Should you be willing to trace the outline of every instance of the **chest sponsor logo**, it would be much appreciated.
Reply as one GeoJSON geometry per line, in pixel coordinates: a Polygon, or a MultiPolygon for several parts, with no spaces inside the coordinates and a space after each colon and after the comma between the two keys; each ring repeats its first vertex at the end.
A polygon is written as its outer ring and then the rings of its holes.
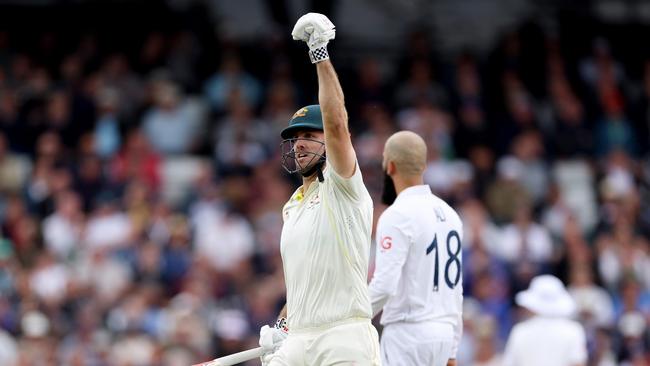
{"type": "Polygon", "coordinates": [[[318,194],[317,194],[309,200],[307,204],[307,209],[311,209],[320,203],[320,198],[318,194]]]}

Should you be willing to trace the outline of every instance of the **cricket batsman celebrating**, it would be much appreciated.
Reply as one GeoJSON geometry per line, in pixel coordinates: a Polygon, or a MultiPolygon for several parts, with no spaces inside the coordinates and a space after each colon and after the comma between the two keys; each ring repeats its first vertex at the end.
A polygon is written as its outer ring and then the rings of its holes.
{"type": "Polygon", "coordinates": [[[335,26],[324,14],[308,13],[298,20],[292,32],[293,39],[305,42],[309,48],[309,57],[316,68],[319,86],[319,105],[311,105],[298,110],[281,133],[283,140],[283,166],[289,172],[302,174],[304,184],[297,189],[283,208],[284,223],[281,238],[281,252],[287,289],[286,326],[282,320],[273,328],[266,326],[260,330],[260,344],[266,352],[262,359],[263,364],[271,366],[292,365],[380,365],[378,335],[371,322],[372,311],[366,280],[368,266],[373,207],[371,198],[363,182],[348,128],[343,92],[328,54],[327,43],[335,37],[335,26]]]}

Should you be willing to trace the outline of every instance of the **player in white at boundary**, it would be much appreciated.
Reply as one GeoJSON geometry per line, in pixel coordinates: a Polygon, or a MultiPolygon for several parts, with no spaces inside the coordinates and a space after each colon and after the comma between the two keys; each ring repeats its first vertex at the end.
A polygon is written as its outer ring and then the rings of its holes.
{"type": "Polygon", "coordinates": [[[585,330],[579,322],[569,319],[575,313],[576,305],[560,280],[552,275],[541,275],[532,279],[531,283],[528,289],[517,294],[515,298],[516,303],[531,312],[534,316],[515,325],[511,331],[504,351],[503,366],[543,366],[547,365],[560,366],[584,366],[587,362],[587,354],[585,330]]]}
{"type": "Polygon", "coordinates": [[[312,365],[316,366],[341,365],[380,365],[377,331],[371,323],[372,310],[368,294],[367,279],[373,209],[371,198],[363,182],[351,141],[343,95],[337,76],[328,55],[326,45],[335,35],[334,25],[323,14],[309,13],[298,19],[292,33],[293,38],[308,43],[310,60],[316,64],[319,87],[319,105],[308,106],[297,111],[281,134],[283,138],[283,165],[288,171],[301,173],[303,182],[282,209],[284,222],[281,238],[281,251],[287,290],[286,326],[264,327],[260,330],[260,345],[267,350],[261,361],[266,365],[312,365]]]}
{"type": "Polygon", "coordinates": [[[375,271],[369,287],[374,316],[383,309],[380,323],[384,326],[381,339],[382,366],[437,366],[454,365],[458,345],[462,332],[462,224],[458,214],[446,203],[432,193],[429,186],[423,184],[423,175],[426,165],[427,147],[422,138],[411,131],[401,131],[394,134],[386,141],[383,156],[383,165],[385,176],[383,202],[390,205],[381,216],[378,222],[376,236],[377,247],[375,271]]]}

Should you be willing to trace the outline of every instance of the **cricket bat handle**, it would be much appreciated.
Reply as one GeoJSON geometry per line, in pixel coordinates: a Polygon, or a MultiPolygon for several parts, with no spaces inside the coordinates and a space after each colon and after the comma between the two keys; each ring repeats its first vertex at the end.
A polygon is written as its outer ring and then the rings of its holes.
{"type": "Polygon", "coordinates": [[[211,361],[193,365],[191,366],[230,366],[234,365],[256,358],[261,357],[265,353],[262,347],[255,348],[240,352],[229,355],[215,359],[211,361]]]}

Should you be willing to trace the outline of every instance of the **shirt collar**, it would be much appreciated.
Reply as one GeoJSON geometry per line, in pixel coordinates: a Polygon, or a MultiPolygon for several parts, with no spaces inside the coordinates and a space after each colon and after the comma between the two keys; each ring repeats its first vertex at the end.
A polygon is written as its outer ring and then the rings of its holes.
{"type": "Polygon", "coordinates": [[[411,186],[405,189],[401,192],[400,193],[397,198],[396,201],[403,197],[413,196],[420,195],[432,194],[432,192],[430,186],[426,184],[422,185],[411,186]]]}
{"type": "Polygon", "coordinates": [[[316,190],[320,183],[316,178],[309,186],[307,190],[305,190],[305,188],[304,184],[297,188],[293,195],[292,195],[291,199],[298,201],[301,201],[306,197],[310,195],[316,190]]]}

